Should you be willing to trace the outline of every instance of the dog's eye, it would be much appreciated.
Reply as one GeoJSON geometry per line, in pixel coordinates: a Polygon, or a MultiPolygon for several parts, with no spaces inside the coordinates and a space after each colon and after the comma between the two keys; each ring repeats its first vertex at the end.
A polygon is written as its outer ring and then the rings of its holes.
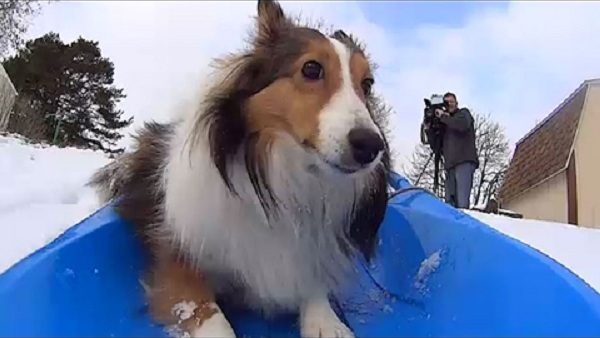
{"type": "Polygon", "coordinates": [[[370,78],[367,78],[363,80],[361,84],[362,89],[365,96],[369,96],[371,94],[373,83],[374,85],[374,79],[370,78]]]}
{"type": "Polygon", "coordinates": [[[308,79],[311,80],[318,80],[322,78],[323,78],[323,74],[324,72],[323,67],[316,61],[312,60],[307,62],[303,65],[302,72],[303,76],[308,79]]]}

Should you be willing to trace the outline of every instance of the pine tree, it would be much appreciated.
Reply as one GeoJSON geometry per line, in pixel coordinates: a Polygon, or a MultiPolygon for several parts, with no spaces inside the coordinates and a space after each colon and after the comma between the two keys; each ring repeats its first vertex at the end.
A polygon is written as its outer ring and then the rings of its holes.
{"type": "Polygon", "coordinates": [[[124,136],[118,131],[128,126],[133,122],[133,118],[122,119],[123,111],[115,108],[119,101],[125,97],[124,90],[114,87],[114,65],[108,58],[102,57],[98,42],[80,38],[69,44],[64,44],[57,33],[49,33],[41,37],[27,42],[14,57],[9,58],[4,62],[4,66],[20,95],[30,98],[32,106],[37,114],[42,114],[47,127],[46,141],[56,144],[88,148],[113,153],[123,152],[122,148],[114,148],[115,144],[124,136]]]}

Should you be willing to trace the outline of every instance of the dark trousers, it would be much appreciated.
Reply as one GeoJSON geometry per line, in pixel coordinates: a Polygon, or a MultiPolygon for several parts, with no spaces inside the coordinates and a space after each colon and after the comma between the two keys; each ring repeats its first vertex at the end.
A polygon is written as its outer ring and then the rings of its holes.
{"type": "Polygon", "coordinates": [[[470,196],[473,183],[473,176],[475,169],[475,164],[469,162],[465,162],[457,165],[454,167],[446,170],[445,189],[445,201],[457,208],[466,209],[470,208],[470,196]]]}

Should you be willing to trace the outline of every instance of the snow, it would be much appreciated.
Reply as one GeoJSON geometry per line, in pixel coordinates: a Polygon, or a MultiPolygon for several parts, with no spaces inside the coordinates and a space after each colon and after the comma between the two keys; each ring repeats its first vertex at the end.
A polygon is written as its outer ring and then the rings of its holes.
{"type": "Polygon", "coordinates": [[[414,284],[416,288],[423,291],[425,287],[428,277],[440,266],[441,260],[442,250],[438,250],[422,261],[416,276],[414,284]]]}
{"type": "Polygon", "coordinates": [[[517,213],[511,210],[505,209],[501,209],[501,208],[497,210],[500,212],[510,214],[517,214],[517,213]]]}
{"type": "Polygon", "coordinates": [[[171,311],[178,319],[180,323],[190,318],[194,315],[194,313],[198,307],[194,301],[183,301],[174,305],[171,311]]]}
{"type": "Polygon", "coordinates": [[[74,224],[80,221],[97,208],[95,197],[90,189],[83,186],[93,170],[110,161],[103,153],[77,149],[28,144],[24,139],[13,135],[0,136],[0,220],[0,274],[23,258],[53,240],[74,224]]]}
{"type": "Polygon", "coordinates": [[[464,211],[495,229],[540,251],[569,269],[600,293],[600,261],[596,258],[600,256],[600,230],[559,223],[526,219],[516,219],[504,216],[483,213],[475,211],[464,211]]]}
{"type": "MultiPolygon", "coordinates": [[[[61,148],[28,144],[25,140],[13,135],[0,135],[0,210],[0,274],[25,257],[53,240],[70,227],[82,220],[99,207],[91,190],[84,185],[94,170],[106,164],[109,160],[103,153],[70,148],[61,148]]],[[[600,257],[600,230],[587,229],[564,224],[512,218],[504,216],[487,214],[475,211],[464,211],[503,233],[537,249],[564,265],[600,292],[600,264],[595,257],[600,257]]],[[[440,262],[441,252],[436,252],[422,263],[419,275],[415,282],[419,284],[435,271],[440,262]]],[[[183,306],[180,313],[185,316],[187,307],[183,306]]]]}

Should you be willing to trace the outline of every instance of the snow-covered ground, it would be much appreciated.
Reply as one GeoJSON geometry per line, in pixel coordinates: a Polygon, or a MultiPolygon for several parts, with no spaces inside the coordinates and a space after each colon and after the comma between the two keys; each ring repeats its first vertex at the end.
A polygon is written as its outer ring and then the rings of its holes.
{"type": "MultiPolygon", "coordinates": [[[[84,185],[93,171],[109,161],[102,153],[75,149],[33,146],[18,138],[5,136],[0,137],[0,274],[26,256],[54,239],[71,226],[86,217],[98,207],[93,193],[84,185]]],[[[600,292],[600,263],[596,257],[600,257],[600,230],[585,229],[563,224],[517,219],[469,211],[468,213],[506,234],[539,250],[566,266],[600,292]]]]}
{"type": "Polygon", "coordinates": [[[71,226],[84,218],[97,207],[95,197],[90,189],[84,187],[85,182],[94,170],[110,160],[101,153],[79,149],[36,146],[27,143],[22,139],[14,137],[0,136],[0,274],[24,257],[53,240],[71,226]]]}
{"type": "Polygon", "coordinates": [[[566,224],[525,219],[516,219],[503,216],[482,213],[475,211],[466,211],[472,216],[491,226],[497,230],[538,250],[567,267],[600,293],[600,259],[600,230],[580,227],[566,224]]]}

